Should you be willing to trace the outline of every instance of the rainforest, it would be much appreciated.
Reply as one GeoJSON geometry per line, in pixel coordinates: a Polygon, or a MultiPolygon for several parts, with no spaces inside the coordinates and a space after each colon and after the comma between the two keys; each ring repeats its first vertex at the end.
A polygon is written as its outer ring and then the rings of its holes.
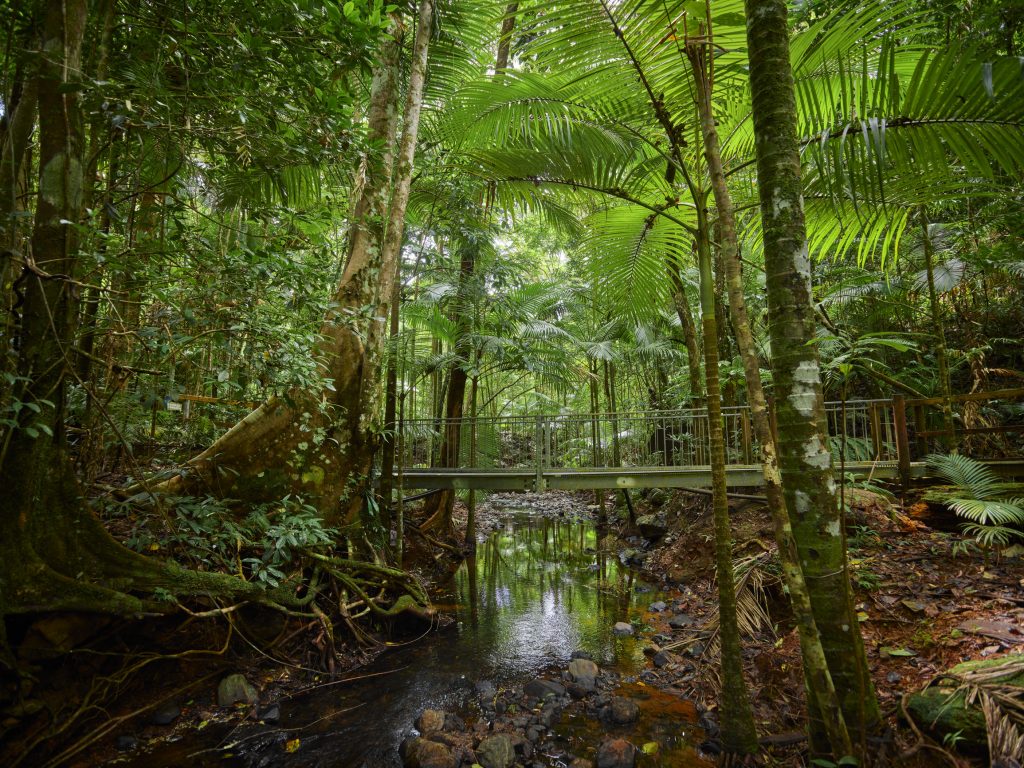
{"type": "Polygon", "coordinates": [[[558,768],[749,766],[1019,768],[1024,760],[1024,0],[261,0],[0,0],[0,762],[7,766],[558,768]]]}

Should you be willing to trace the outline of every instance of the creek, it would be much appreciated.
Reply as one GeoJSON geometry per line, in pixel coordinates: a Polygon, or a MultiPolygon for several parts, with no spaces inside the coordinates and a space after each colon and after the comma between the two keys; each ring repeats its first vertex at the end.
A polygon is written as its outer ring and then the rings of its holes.
{"type": "MultiPolygon", "coordinates": [[[[281,702],[281,721],[275,725],[210,726],[172,742],[150,742],[145,755],[135,754],[129,763],[147,768],[178,766],[317,766],[399,768],[399,744],[411,733],[417,716],[427,707],[459,713],[469,722],[482,716],[473,704],[475,687],[490,682],[499,691],[520,685],[542,674],[557,680],[575,652],[582,651],[621,681],[619,693],[640,705],[641,719],[627,729],[611,729],[639,746],[657,742],[657,755],[640,755],[639,766],[705,766],[694,747],[703,738],[692,704],[641,682],[638,676],[646,666],[640,638],[613,634],[614,623],[623,621],[641,625],[646,607],[659,596],[639,581],[635,573],[599,545],[598,532],[580,503],[564,498],[560,512],[532,510],[530,496],[502,496],[488,504],[476,556],[466,560],[435,600],[439,611],[456,617],[451,626],[403,645],[396,645],[350,677],[281,702]]],[[[592,718],[565,715],[552,728],[559,748],[547,754],[537,751],[527,766],[564,766],[569,753],[594,759],[593,750],[610,729],[592,718]]]]}

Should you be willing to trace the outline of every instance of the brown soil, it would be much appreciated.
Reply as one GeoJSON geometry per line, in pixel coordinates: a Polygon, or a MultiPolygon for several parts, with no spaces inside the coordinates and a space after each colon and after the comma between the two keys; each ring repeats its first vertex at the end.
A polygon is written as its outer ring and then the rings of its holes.
{"type": "MultiPolygon", "coordinates": [[[[909,766],[934,766],[944,759],[933,750],[918,750],[919,737],[900,716],[902,695],[920,689],[941,672],[964,660],[996,657],[1024,649],[1024,571],[1018,558],[986,563],[979,553],[962,553],[957,545],[960,535],[944,533],[931,527],[950,528],[948,513],[920,501],[903,508],[897,500],[855,488],[846,492],[851,577],[855,587],[856,605],[874,682],[890,729],[884,749],[893,763],[909,766]]],[[[677,643],[690,637],[717,612],[713,575],[710,506],[708,498],[678,491],[661,508],[671,525],[670,533],[648,555],[644,567],[650,577],[668,587],[669,611],[645,615],[654,632],[677,643]],[[665,619],[672,611],[687,613],[696,620],[696,629],[671,629],[665,619]]],[[[768,627],[747,638],[746,668],[760,733],[770,735],[767,757],[780,765],[801,765],[804,743],[800,740],[805,714],[799,643],[787,613],[786,603],[777,583],[766,585],[769,614],[778,631],[768,627]]],[[[657,670],[659,684],[714,709],[715,660],[708,651],[698,657],[679,648],[671,663],[657,670]]],[[[771,523],[763,506],[753,501],[731,500],[736,558],[774,551],[771,523]]],[[[946,764],[953,765],[964,758],[952,755],[946,764]]]]}

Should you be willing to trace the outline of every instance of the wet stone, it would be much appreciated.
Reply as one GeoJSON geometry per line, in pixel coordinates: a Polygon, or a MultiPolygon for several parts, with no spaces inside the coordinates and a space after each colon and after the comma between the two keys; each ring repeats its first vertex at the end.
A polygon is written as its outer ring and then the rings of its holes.
{"type": "Polygon", "coordinates": [[[260,710],[258,714],[258,718],[263,721],[270,724],[275,724],[279,722],[281,717],[280,706],[276,703],[272,703],[265,708],[260,710]]]}
{"type": "Polygon", "coordinates": [[[448,746],[420,737],[411,737],[402,743],[401,752],[405,768],[456,768],[459,762],[452,751],[448,746]]]}
{"type": "Polygon", "coordinates": [[[681,629],[694,626],[695,621],[689,614],[681,613],[672,616],[668,620],[668,625],[674,629],[681,629]]]}
{"type": "Polygon", "coordinates": [[[597,755],[597,768],[634,768],[636,760],[636,748],[628,741],[621,738],[605,740],[599,747],[597,755]]]}
{"type": "Polygon", "coordinates": [[[495,685],[490,680],[481,680],[475,684],[474,689],[477,695],[482,699],[489,700],[493,699],[497,692],[495,685]]]}
{"type": "Polygon", "coordinates": [[[515,764],[516,756],[512,738],[507,734],[499,734],[483,739],[476,749],[476,755],[479,763],[485,768],[510,768],[515,764]]]}
{"type": "Polygon", "coordinates": [[[586,659],[573,659],[568,666],[568,671],[570,676],[574,681],[578,681],[582,678],[596,678],[599,673],[599,667],[592,660],[586,659]]]}
{"type": "Polygon", "coordinates": [[[626,725],[635,722],[639,717],[639,708],[636,703],[623,697],[613,697],[608,704],[602,711],[602,719],[608,722],[618,725],[626,725]]]}
{"type": "Polygon", "coordinates": [[[463,719],[454,713],[446,713],[444,717],[444,730],[452,732],[462,732],[466,731],[466,725],[463,719]]]}
{"type": "Polygon", "coordinates": [[[252,684],[241,674],[236,673],[227,676],[219,682],[217,693],[218,706],[225,707],[231,706],[237,703],[254,704],[258,698],[258,693],[252,684]]]}
{"type": "Polygon", "coordinates": [[[153,725],[164,726],[171,724],[181,715],[181,709],[176,702],[167,702],[156,708],[153,713],[150,720],[153,725]]]}
{"type": "Polygon", "coordinates": [[[666,610],[667,606],[664,601],[657,601],[649,605],[649,610],[653,612],[662,612],[666,610]]]}
{"type": "Polygon", "coordinates": [[[430,709],[426,709],[420,715],[415,724],[417,729],[424,734],[428,734],[443,730],[445,726],[445,713],[438,710],[430,709]]]}
{"type": "Polygon", "coordinates": [[[135,749],[138,747],[139,743],[138,739],[132,735],[122,735],[117,737],[115,742],[116,748],[120,751],[130,751],[135,749]]]}
{"type": "Polygon", "coordinates": [[[668,651],[662,650],[654,655],[653,660],[653,664],[658,668],[663,668],[672,662],[673,658],[671,654],[668,651]]]}
{"type": "Polygon", "coordinates": [[[566,695],[566,690],[565,686],[558,682],[541,678],[537,678],[527,683],[523,690],[527,695],[537,699],[542,699],[548,696],[560,697],[566,695]]]}

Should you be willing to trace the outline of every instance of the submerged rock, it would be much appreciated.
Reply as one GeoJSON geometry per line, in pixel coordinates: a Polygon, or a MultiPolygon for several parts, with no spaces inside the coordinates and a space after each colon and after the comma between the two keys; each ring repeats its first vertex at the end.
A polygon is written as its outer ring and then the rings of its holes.
{"type": "Polygon", "coordinates": [[[265,708],[260,710],[258,714],[259,719],[269,724],[275,724],[279,722],[281,718],[281,714],[280,705],[277,703],[271,703],[265,708]]]}
{"type": "Polygon", "coordinates": [[[476,749],[476,755],[479,763],[485,768],[510,768],[515,764],[516,758],[513,740],[508,734],[497,734],[482,740],[476,749]]]}
{"type": "Polygon", "coordinates": [[[637,704],[631,700],[621,697],[616,696],[611,698],[608,704],[601,712],[602,719],[613,724],[620,725],[624,725],[632,723],[638,720],[640,712],[637,704]]]}
{"type": "Polygon", "coordinates": [[[441,711],[432,709],[425,709],[415,722],[416,728],[425,735],[444,730],[445,725],[445,713],[441,711]]]}
{"type": "Polygon", "coordinates": [[[420,737],[410,737],[403,742],[400,750],[404,766],[408,768],[457,768],[459,761],[448,746],[420,737]]]}
{"type": "Polygon", "coordinates": [[[527,683],[523,690],[527,695],[538,699],[542,699],[546,696],[554,696],[558,697],[566,695],[566,688],[558,682],[541,678],[537,678],[527,683]]]}
{"type": "Polygon", "coordinates": [[[225,707],[231,706],[237,703],[254,704],[258,698],[258,691],[242,674],[236,673],[227,676],[219,682],[217,693],[218,706],[225,707]]]}
{"type": "Polygon", "coordinates": [[[636,761],[636,748],[627,740],[620,738],[606,740],[600,745],[597,755],[597,768],[634,768],[636,761]]]}
{"type": "Polygon", "coordinates": [[[120,751],[130,751],[135,749],[138,747],[139,743],[138,739],[132,735],[122,735],[117,737],[115,744],[117,749],[120,751]]]}

